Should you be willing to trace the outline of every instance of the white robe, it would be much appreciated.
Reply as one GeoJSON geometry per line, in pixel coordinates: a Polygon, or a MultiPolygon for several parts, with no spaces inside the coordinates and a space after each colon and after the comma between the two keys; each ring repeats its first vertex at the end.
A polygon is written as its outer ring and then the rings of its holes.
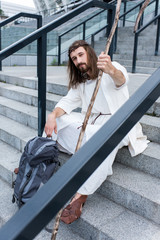
{"type": "MultiPolygon", "coordinates": [[[[57,142],[60,144],[61,150],[74,154],[81,127],[95,86],[96,80],[89,80],[85,83],[79,84],[76,89],[70,89],[67,95],[60,100],[56,107],[62,108],[66,113],[66,114],[57,119],[58,131],[57,138],[57,142]],[[82,109],[81,113],[71,112],[78,107],[81,107],[82,109]]],[[[100,87],[93,107],[91,115],[88,122],[82,144],[83,144],[91,137],[92,137],[103,124],[128,100],[129,96],[127,84],[128,80],[128,75],[125,68],[116,62],[111,62],[117,69],[121,70],[125,77],[126,81],[124,85],[118,88],[116,87],[112,78],[107,74],[103,74],[100,87]],[[102,114],[109,114],[107,115],[102,115],[97,118],[94,124],[92,123],[101,111],[102,114]]],[[[112,174],[112,165],[116,155],[117,151],[122,147],[128,145],[129,150],[132,156],[134,156],[142,152],[146,149],[148,141],[142,132],[141,125],[138,123],[127,135],[115,149],[111,153],[95,171],[81,187],[78,192],[82,194],[87,195],[94,193],[97,189],[103,182],[107,176],[112,174]]]]}

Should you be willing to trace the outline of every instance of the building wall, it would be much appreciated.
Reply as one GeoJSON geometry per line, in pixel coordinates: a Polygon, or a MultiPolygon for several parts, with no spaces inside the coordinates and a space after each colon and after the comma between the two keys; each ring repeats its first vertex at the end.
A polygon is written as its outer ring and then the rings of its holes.
{"type": "Polygon", "coordinates": [[[57,10],[60,10],[61,6],[64,6],[69,4],[75,1],[76,0],[33,0],[38,12],[42,13],[42,15],[46,15],[44,14],[47,13],[47,12],[52,14],[53,13],[57,10]]]}
{"type": "Polygon", "coordinates": [[[36,8],[32,8],[30,7],[24,6],[17,4],[7,2],[1,1],[1,8],[4,12],[5,15],[9,17],[10,17],[20,12],[35,13],[37,12],[36,8]]]}

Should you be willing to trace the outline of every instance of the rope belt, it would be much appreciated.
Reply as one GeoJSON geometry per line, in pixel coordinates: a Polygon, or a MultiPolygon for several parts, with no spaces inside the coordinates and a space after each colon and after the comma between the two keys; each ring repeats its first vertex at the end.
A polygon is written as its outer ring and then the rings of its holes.
{"type": "Polygon", "coordinates": [[[94,124],[98,118],[102,115],[111,115],[111,113],[104,114],[100,112],[97,116],[92,122],[91,124],[94,124]]]}
{"type": "MultiPolygon", "coordinates": [[[[104,114],[100,112],[91,123],[91,125],[94,125],[97,119],[102,115],[111,115],[111,113],[104,114]]],[[[78,130],[80,128],[84,125],[80,125],[82,126],[77,127],[78,130]]]]}

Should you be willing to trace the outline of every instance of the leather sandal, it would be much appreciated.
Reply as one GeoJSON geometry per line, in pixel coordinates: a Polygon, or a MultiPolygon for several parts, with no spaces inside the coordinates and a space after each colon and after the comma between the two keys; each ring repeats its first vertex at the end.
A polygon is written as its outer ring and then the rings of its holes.
{"type": "Polygon", "coordinates": [[[73,199],[69,205],[63,210],[61,217],[61,221],[62,221],[67,224],[69,224],[73,222],[78,219],[81,215],[82,211],[82,208],[85,202],[86,202],[87,196],[88,195],[83,195],[79,197],[79,198],[75,200],[73,199]]]}

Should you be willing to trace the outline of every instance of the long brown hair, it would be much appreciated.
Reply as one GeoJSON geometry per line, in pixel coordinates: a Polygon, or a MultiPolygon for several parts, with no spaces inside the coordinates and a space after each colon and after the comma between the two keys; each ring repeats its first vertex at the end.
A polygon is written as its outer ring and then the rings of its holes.
{"type": "Polygon", "coordinates": [[[70,56],[71,52],[75,50],[80,47],[82,47],[86,50],[87,54],[87,58],[89,67],[91,69],[90,72],[90,79],[95,79],[98,77],[98,73],[99,71],[97,67],[97,57],[94,50],[88,43],[83,40],[77,40],[79,41],[75,41],[69,48],[68,53],[69,58],[68,63],[69,83],[69,89],[72,88],[76,88],[78,84],[82,83],[86,81],[86,77],[85,76],[81,74],[80,70],[75,66],[70,56]]]}

